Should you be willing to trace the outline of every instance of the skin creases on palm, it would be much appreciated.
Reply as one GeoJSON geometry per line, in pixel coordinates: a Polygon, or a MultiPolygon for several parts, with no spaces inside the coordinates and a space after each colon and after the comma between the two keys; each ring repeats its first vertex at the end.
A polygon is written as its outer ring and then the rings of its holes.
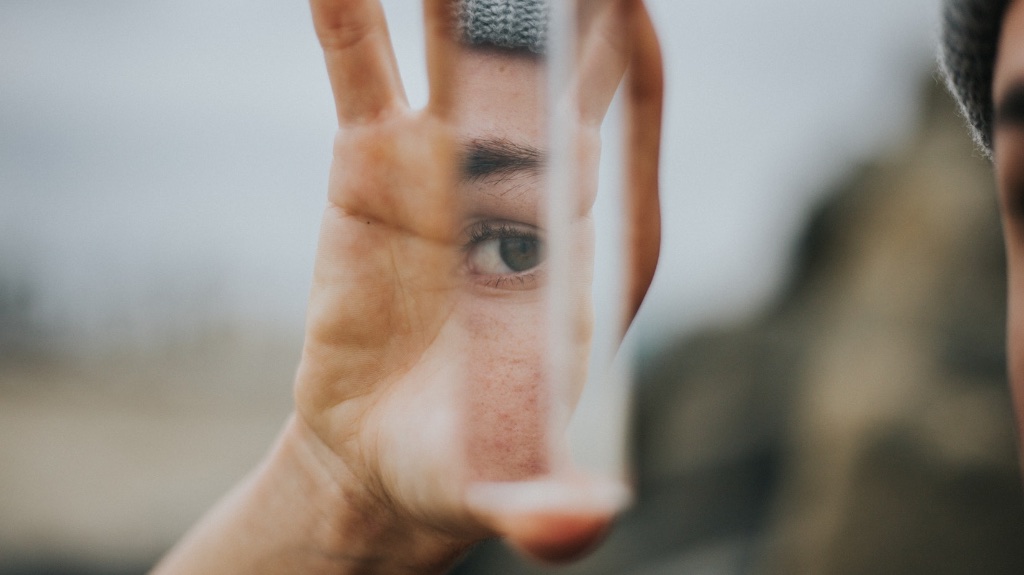
{"type": "Polygon", "coordinates": [[[341,129],[336,139],[327,206],[323,217],[308,314],[306,340],[296,388],[298,410],[321,440],[352,469],[368,476],[359,478],[376,497],[388,500],[396,497],[395,491],[422,491],[420,487],[385,485],[391,477],[422,481],[427,467],[439,469],[451,463],[451,455],[440,452],[443,445],[451,449],[458,361],[449,361],[458,350],[459,329],[452,315],[460,266],[455,191],[455,145],[450,125],[423,112],[402,111],[368,124],[341,129]],[[400,471],[389,466],[424,466],[400,471]]]}
{"type": "MultiPolygon", "coordinates": [[[[444,572],[472,542],[497,533],[531,557],[560,562],[577,556],[598,540],[626,499],[619,481],[601,481],[575,471],[560,447],[562,422],[574,403],[572,376],[559,369],[560,383],[543,362],[552,356],[584,358],[590,331],[589,315],[580,313],[573,329],[546,331],[556,299],[544,297],[545,277],[570,278],[582,286],[591,275],[572,272],[570,263],[544,263],[544,245],[572,246],[569,239],[546,236],[540,196],[546,131],[530,129],[547,116],[537,97],[544,83],[539,59],[493,50],[463,49],[451,32],[451,0],[423,0],[429,96],[425,111],[409,111],[380,0],[310,0],[314,26],[322,47],[339,126],[309,305],[305,343],[295,381],[296,409],[266,460],[196,527],[156,569],[162,573],[239,573],[444,572]],[[495,149],[513,159],[474,171],[468,158],[493,159],[495,149]]],[[[607,20],[591,17],[590,22],[616,22],[629,32],[628,53],[607,57],[604,36],[583,44],[580,70],[581,118],[597,124],[618,84],[624,64],[629,63],[625,218],[631,261],[627,271],[628,323],[649,285],[657,259],[660,230],[657,184],[663,78],[657,40],[641,0],[605,1],[607,20]]],[[[574,249],[576,262],[590,261],[592,253],[574,249]]],[[[578,306],[589,308],[589,300],[575,297],[578,306]]]]}
{"type": "MultiPolygon", "coordinates": [[[[562,482],[587,501],[570,509],[548,493],[529,504],[546,517],[559,514],[577,520],[580,507],[594,508],[581,479],[569,474],[553,438],[560,437],[561,425],[548,415],[570,411],[576,394],[559,394],[546,371],[548,304],[542,287],[545,268],[518,275],[492,268],[496,255],[473,257],[525,238],[544,238],[539,169],[466,178],[459,161],[467,149],[544,150],[544,110],[537,99],[544,71],[535,59],[489,51],[457,49],[439,22],[444,2],[427,2],[435,22],[427,27],[431,96],[426,111],[409,111],[394,68],[379,6],[368,1],[365,13],[326,0],[312,3],[336,99],[341,130],[336,145],[309,306],[306,340],[296,382],[297,419],[312,431],[331,472],[349,496],[366,498],[354,507],[378,509],[464,534],[482,524],[533,551],[536,529],[515,527],[509,520],[522,518],[522,506],[509,512],[504,496],[488,499],[466,495],[480,485],[548,479],[562,482]],[[365,28],[377,31],[356,44],[344,34],[365,28]],[[375,22],[371,28],[353,25],[362,18],[375,22]]],[[[582,83],[606,88],[586,91],[583,117],[599,124],[621,76],[621,66],[585,66],[582,83]]],[[[600,502],[592,526],[578,532],[578,541],[590,541],[618,507],[600,502]]],[[[590,337],[589,321],[581,321],[573,348],[572,357],[585,359],[590,337]]],[[[560,266],[579,286],[589,287],[590,273],[572,273],[560,266]]],[[[589,319],[589,299],[578,297],[574,300],[588,309],[577,317],[589,319]]],[[[589,208],[572,229],[587,229],[589,208]]],[[[573,250],[576,259],[590,261],[590,250],[573,250]]],[[[645,213],[643,230],[656,230],[649,220],[655,211],[645,213]]],[[[656,176],[643,192],[656,198],[656,176]]],[[[607,63],[607,57],[587,57],[587,61],[607,63]]]]}

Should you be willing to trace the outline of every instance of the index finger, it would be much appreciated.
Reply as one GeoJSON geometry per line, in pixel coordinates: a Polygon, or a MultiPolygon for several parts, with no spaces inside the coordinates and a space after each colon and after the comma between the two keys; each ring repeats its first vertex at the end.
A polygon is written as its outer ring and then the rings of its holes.
{"type": "Polygon", "coordinates": [[[314,26],[323,51],[337,111],[338,120],[341,125],[371,120],[405,105],[406,100],[391,42],[384,12],[379,0],[310,0],[314,26]]]}

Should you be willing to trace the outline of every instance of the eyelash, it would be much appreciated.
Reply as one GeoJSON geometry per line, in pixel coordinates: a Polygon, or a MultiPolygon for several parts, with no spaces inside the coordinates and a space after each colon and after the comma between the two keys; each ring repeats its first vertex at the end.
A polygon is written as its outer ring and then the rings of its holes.
{"type": "MultiPolygon", "coordinates": [[[[467,257],[472,251],[486,241],[507,239],[524,238],[541,241],[540,236],[532,226],[501,221],[481,221],[472,225],[466,233],[467,239],[463,249],[467,257]]],[[[512,290],[522,290],[534,288],[539,278],[541,265],[527,271],[516,273],[497,275],[480,275],[476,281],[490,288],[512,290]]]]}

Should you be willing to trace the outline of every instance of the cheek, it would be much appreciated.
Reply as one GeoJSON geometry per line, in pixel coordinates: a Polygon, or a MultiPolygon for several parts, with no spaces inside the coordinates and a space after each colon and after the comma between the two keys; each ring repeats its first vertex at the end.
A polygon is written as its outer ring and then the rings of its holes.
{"type": "Polygon", "coordinates": [[[1021,163],[1016,159],[1024,156],[1024,151],[1019,144],[1019,138],[1013,138],[1010,132],[1004,130],[996,134],[994,159],[1007,261],[1008,284],[1007,289],[1007,343],[1008,373],[1020,437],[1024,442],[1024,233],[1019,194],[1014,193],[1018,188],[1016,183],[1021,181],[1021,163]]]}
{"type": "Polygon", "coordinates": [[[479,481],[508,481],[521,480],[543,474],[548,468],[549,407],[550,399],[544,376],[546,342],[545,331],[544,300],[526,301],[480,298],[463,302],[462,309],[465,332],[463,416],[467,452],[471,479],[479,481]]]}
{"type": "Polygon", "coordinates": [[[593,329],[593,313],[590,295],[593,273],[593,223],[589,217],[580,219],[573,227],[574,246],[572,268],[562,271],[569,275],[574,305],[571,352],[575,374],[571,382],[553,382],[546,376],[549,350],[548,301],[541,289],[502,296],[487,296],[469,291],[463,292],[457,307],[457,316],[463,331],[463,343],[462,420],[470,479],[476,481],[516,481],[542,475],[550,470],[555,440],[563,440],[565,425],[555,424],[552,407],[557,402],[559,415],[571,412],[582,391],[593,329]]]}
{"type": "Polygon", "coordinates": [[[563,438],[565,429],[554,421],[552,406],[559,401],[558,414],[570,412],[581,392],[589,346],[590,323],[588,315],[577,328],[578,340],[573,344],[574,363],[578,373],[571,386],[559,390],[547,376],[548,349],[546,300],[537,297],[529,301],[468,300],[460,305],[465,345],[462,390],[462,421],[471,481],[515,481],[543,475],[549,471],[554,440],[563,438]]]}
{"type": "MultiPolygon", "coordinates": [[[[1009,376],[1019,426],[1024,423],[1024,376],[1024,262],[1019,258],[1024,257],[1020,246],[1010,246],[1008,250],[1009,264],[1008,308],[1007,323],[1007,340],[1009,364],[1009,376]]],[[[1022,439],[1024,439],[1024,426],[1021,430],[1022,439]]]]}

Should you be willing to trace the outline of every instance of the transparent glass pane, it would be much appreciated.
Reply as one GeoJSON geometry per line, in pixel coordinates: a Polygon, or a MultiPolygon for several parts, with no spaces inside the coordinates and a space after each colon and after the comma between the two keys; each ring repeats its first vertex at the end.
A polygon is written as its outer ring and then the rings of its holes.
{"type": "Polygon", "coordinates": [[[461,421],[466,452],[467,476],[471,482],[515,482],[585,472],[621,479],[628,392],[625,364],[614,362],[626,323],[625,278],[626,263],[621,138],[623,113],[611,104],[625,72],[627,40],[622,25],[621,2],[610,0],[552,3],[545,43],[524,32],[517,37],[463,37],[454,79],[456,108],[455,123],[461,158],[457,209],[465,264],[455,307],[464,347],[461,421]]]}

